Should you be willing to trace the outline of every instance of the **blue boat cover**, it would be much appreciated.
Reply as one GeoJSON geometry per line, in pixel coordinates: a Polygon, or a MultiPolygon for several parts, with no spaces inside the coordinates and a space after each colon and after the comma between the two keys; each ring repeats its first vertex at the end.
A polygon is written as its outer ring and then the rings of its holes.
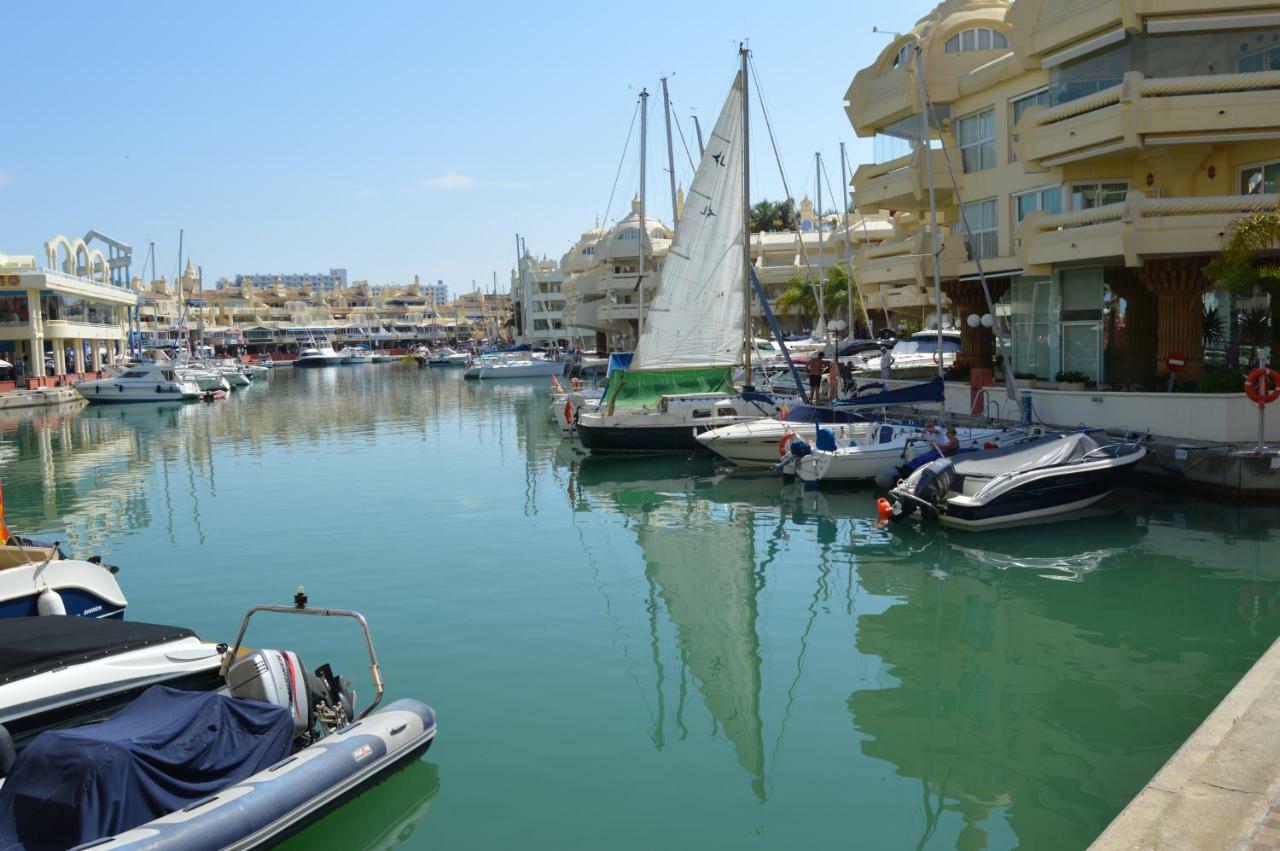
{"type": "Polygon", "coordinates": [[[929,381],[906,387],[875,394],[871,394],[851,399],[841,399],[834,403],[837,407],[892,406],[911,403],[944,401],[944,385],[941,378],[935,378],[929,381]]]}
{"type": "Polygon", "coordinates": [[[121,833],[205,798],[287,757],[293,733],[290,712],[283,707],[211,693],[186,692],[155,685],[107,721],[78,728],[42,732],[21,754],[0,791],[0,849],[34,851],[65,848],[121,833]]]}
{"type": "Polygon", "coordinates": [[[609,355],[608,367],[606,375],[610,374],[618,369],[624,370],[630,368],[634,353],[632,352],[614,352],[609,355]]]}

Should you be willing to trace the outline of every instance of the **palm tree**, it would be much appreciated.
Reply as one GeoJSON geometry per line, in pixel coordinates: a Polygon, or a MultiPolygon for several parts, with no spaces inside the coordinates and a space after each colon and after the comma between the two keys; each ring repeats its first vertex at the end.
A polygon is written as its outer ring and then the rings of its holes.
{"type": "Polygon", "coordinates": [[[1222,254],[1208,269],[1208,274],[1234,292],[1251,292],[1256,286],[1269,296],[1270,364],[1272,368],[1280,367],[1280,255],[1280,206],[1276,209],[1256,212],[1235,221],[1230,226],[1222,254]]]}
{"type": "Polygon", "coordinates": [[[755,233],[789,231],[796,229],[796,214],[794,202],[790,199],[780,202],[774,202],[766,200],[759,201],[751,210],[750,221],[751,230],[755,233]]]}
{"type": "MultiPolygon", "coordinates": [[[[807,278],[798,276],[789,281],[787,287],[777,298],[774,305],[778,313],[801,313],[811,325],[816,323],[819,316],[816,288],[807,278]]],[[[843,317],[846,310],[850,281],[846,268],[842,265],[837,265],[825,270],[826,283],[823,289],[823,314],[828,320],[843,317]]],[[[853,288],[853,301],[855,309],[855,317],[861,314],[860,305],[860,294],[855,284],[853,288]]]]}

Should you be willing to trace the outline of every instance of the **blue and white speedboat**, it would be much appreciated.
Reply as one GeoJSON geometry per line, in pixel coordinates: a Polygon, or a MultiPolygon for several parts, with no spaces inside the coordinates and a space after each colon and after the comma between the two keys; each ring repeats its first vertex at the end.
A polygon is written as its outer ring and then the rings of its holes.
{"type": "Polygon", "coordinates": [[[100,618],[121,618],[128,602],[110,568],[101,564],[99,560],[86,561],[64,558],[56,545],[42,545],[32,542],[16,545],[12,542],[0,548],[0,619],[47,615],[67,615],[100,618]]]}

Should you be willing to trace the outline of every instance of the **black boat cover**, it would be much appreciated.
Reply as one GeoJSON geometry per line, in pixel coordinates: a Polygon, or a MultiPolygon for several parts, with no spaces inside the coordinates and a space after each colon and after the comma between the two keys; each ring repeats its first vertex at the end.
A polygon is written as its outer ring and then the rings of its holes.
{"type": "Polygon", "coordinates": [[[201,800],[287,757],[294,728],[287,708],[211,693],[186,692],[155,685],[109,720],[79,728],[43,732],[23,751],[0,791],[0,851],[63,849],[121,833],[201,800]]]}
{"type": "Polygon", "coordinates": [[[955,473],[964,476],[990,478],[1007,473],[1024,471],[1076,462],[1089,453],[1099,448],[1099,444],[1084,432],[1051,435],[1033,439],[1028,442],[977,453],[955,463],[955,473]]]}
{"type": "Polygon", "coordinates": [[[106,657],[152,645],[193,636],[192,630],[172,626],[85,617],[51,617],[0,618],[0,685],[57,668],[106,657]]]}

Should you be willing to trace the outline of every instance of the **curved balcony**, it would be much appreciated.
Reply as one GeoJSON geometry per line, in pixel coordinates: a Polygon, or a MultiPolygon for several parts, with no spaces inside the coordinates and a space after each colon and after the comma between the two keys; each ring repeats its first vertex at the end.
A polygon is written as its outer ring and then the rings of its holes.
{"type": "MultiPolygon", "coordinates": [[[[866,216],[882,210],[898,210],[921,211],[929,208],[929,191],[924,151],[918,148],[909,155],[879,164],[866,164],[859,166],[854,175],[854,196],[859,212],[866,216]]],[[[929,149],[935,176],[946,175],[945,154],[940,148],[929,149]]],[[[935,187],[939,206],[947,206],[953,203],[953,194],[949,183],[943,181],[935,187]]]]}
{"type": "MultiPolygon", "coordinates": [[[[921,289],[932,289],[934,258],[929,252],[930,241],[928,231],[921,229],[901,240],[865,246],[859,250],[855,263],[855,276],[860,285],[872,287],[885,286],[914,286],[921,289]]],[[[967,259],[962,240],[948,237],[942,233],[943,245],[937,259],[940,275],[944,280],[958,277],[960,266],[967,259]]]]}
{"type": "Polygon", "coordinates": [[[1147,198],[1143,192],[1129,192],[1124,202],[1069,213],[1052,215],[1030,213],[1019,229],[1020,249],[1027,274],[1044,274],[1055,264],[1122,258],[1126,266],[1139,267],[1148,257],[1217,254],[1222,248],[1224,235],[1232,221],[1249,212],[1276,208],[1280,203],[1280,195],[1186,197],[1180,198],[1147,198]]]}
{"type": "Polygon", "coordinates": [[[1273,137],[1280,132],[1280,110],[1275,109],[1280,90],[1280,71],[1146,79],[1140,72],[1129,72],[1119,85],[1056,107],[1029,109],[1015,127],[1015,146],[1019,159],[1031,167],[1045,169],[1076,161],[1161,145],[1215,143],[1273,137]]]}

